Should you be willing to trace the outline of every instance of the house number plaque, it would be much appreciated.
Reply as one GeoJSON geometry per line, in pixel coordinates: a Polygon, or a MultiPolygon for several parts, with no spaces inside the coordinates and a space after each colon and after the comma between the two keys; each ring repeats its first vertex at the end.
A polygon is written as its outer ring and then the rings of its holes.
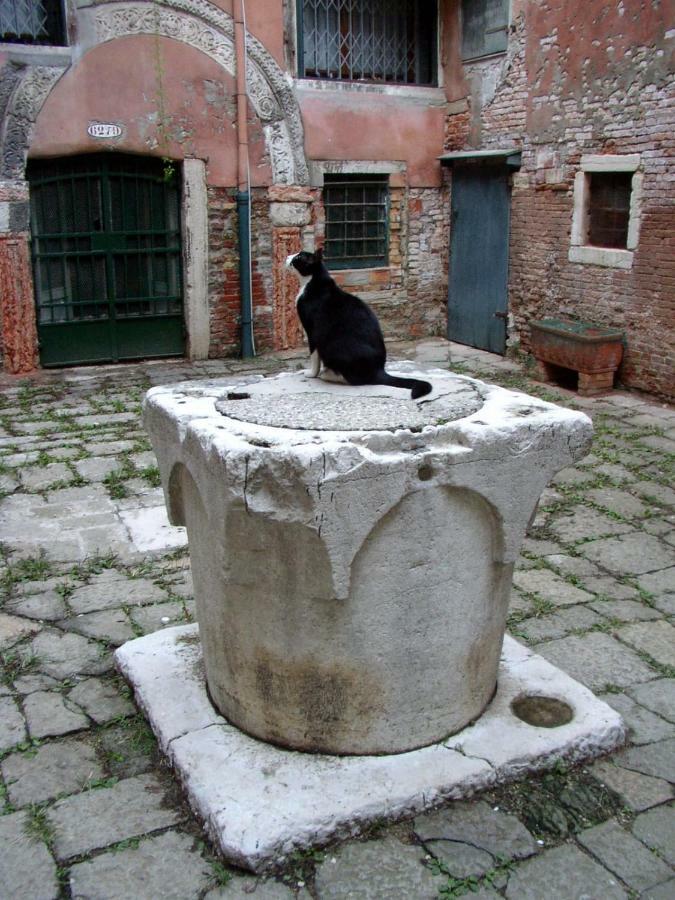
{"type": "Polygon", "coordinates": [[[91,122],[88,127],[87,132],[92,138],[105,139],[120,137],[123,132],[122,126],[111,123],[91,122]]]}

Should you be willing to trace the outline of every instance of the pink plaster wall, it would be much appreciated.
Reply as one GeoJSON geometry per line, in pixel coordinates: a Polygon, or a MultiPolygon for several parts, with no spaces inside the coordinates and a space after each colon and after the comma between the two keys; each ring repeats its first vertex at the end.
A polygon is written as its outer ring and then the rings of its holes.
{"type": "Polygon", "coordinates": [[[426,102],[370,93],[319,91],[313,92],[298,90],[305,129],[307,158],[322,160],[391,160],[407,162],[409,186],[439,186],[441,182],[441,167],[436,157],[442,152],[445,111],[442,106],[431,106],[426,102]]]}
{"type": "MultiPolygon", "coordinates": [[[[189,156],[207,160],[208,182],[213,185],[230,186],[236,184],[236,108],[234,79],[214,61],[194,48],[167,38],[148,36],[134,36],[99,45],[88,53],[65,73],[50,94],[37,119],[29,153],[31,157],[59,156],[107,150],[154,155],[179,160],[189,156]],[[124,133],[120,138],[104,141],[88,137],[87,128],[92,121],[124,125],[124,133]]],[[[256,116],[250,111],[251,171],[254,184],[268,184],[272,178],[266,161],[263,135],[256,116]]]]}

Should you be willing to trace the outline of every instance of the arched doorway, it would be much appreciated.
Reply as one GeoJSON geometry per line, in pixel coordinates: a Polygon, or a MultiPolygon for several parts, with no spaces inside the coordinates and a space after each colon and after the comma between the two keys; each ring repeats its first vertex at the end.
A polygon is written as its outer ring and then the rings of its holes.
{"type": "Polygon", "coordinates": [[[180,198],[180,170],[172,166],[167,170],[161,159],[122,154],[104,153],[63,158],[28,161],[27,173],[30,189],[31,229],[37,323],[42,366],[52,366],[184,355],[184,325],[181,266],[180,198]]]}

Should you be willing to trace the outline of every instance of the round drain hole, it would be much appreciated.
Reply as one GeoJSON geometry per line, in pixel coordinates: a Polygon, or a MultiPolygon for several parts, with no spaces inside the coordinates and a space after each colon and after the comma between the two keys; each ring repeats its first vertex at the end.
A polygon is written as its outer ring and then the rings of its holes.
{"type": "Polygon", "coordinates": [[[511,705],[511,709],[515,716],[530,725],[538,727],[553,728],[568,724],[573,718],[573,709],[569,704],[554,698],[542,696],[530,695],[515,699],[511,705]]]}

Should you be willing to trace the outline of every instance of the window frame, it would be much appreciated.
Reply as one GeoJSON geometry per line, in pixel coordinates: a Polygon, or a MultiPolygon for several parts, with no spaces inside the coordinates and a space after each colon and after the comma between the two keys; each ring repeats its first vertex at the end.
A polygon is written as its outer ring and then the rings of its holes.
{"type": "MultiPolygon", "coordinates": [[[[295,63],[296,77],[304,81],[317,81],[327,84],[335,83],[357,85],[391,86],[403,88],[414,88],[431,89],[436,88],[440,85],[439,62],[439,41],[440,33],[439,10],[439,0],[431,0],[434,4],[434,33],[429,43],[429,53],[428,68],[430,75],[430,81],[404,81],[386,80],[382,78],[353,78],[334,75],[307,74],[304,56],[305,39],[304,34],[304,0],[296,0],[294,5],[295,17],[296,57],[295,63]]],[[[419,64],[416,57],[415,65],[419,64]]]]}
{"type": "Polygon", "coordinates": [[[605,154],[592,155],[582,155],[580,169],[575,175],[571,240],[568,256],[569,262],[597,265],[606,267],[628,269],[632,268],[635,250],[638,246],[640,225],[643,175],[640,169],[640,154],[615,155],[605,154]],[[591,190],[591,176],[595,173],[617,173],[632,173],[626,248],[616,248],[593,245],[589,243],[589,209],[591,190]]]}
{"type": "MultiPolygon", "coordinates": [[[[53,48],[65,48],[69,46],[68,39],[68,13],[66,0],[44,0],[45,4],[53,6],[53,10],[50,16],[55,20],[58,27],[58,34],[56,28],[48,35],[46,40],[35,39],[31,40],[4,40],[0,34],[0,46],[14,51],[22,49],[26,52],[44,51],[53,48]],[[58,38],[57,43],[52,39],[58,38]]],[[[35,6],[36,0],[32,0],[35,6]]],[[[42,4],[43,0],[37,0],[42,4]]]]}
{"type": "Polygon", "coordinates": [[[503,48],[490,50],[486,49],[478,53],[469,53],[465,51],[465,14],[464,10],[467,0],[461,0],[459,5],[460,25],[460,34],[461,58],[464,63],[469,63],[496,56],[502,55],[508,51],[508,45],[509,29],[511,21],[511,4],[510,0],[502,0],[505,7],[505,24],[496,28],[490,29],[484,32],[484,35],[493,32],[504,31],[504,44],[503,48]]]}
{"type": "MultiPolygon", "coordinates": [[[[325,232],[324,243],[324,257],[327,267],[332,270],[373,269],[389,267],[390,235],[390,179],[388,173],[371,173],[350,171],[346,172],[325,173],[323,178],[322,201],[324,209],[325,232]],[[329,205],[327,201],[326,188],[332,185],[337,187],[351,185],[355,186],[368,185],[377,185],[384,188],[384,197],[375,204],[371,204],[382,208],[383,215],[382,219],[377,221],[384,223],[384,244],[383,253],[361,258],[345,256],[341,257],[330,257],[329,246],[332,241],[328,236],[328,228],[330,224],[342,224],[344,223],[329,223],[329,205]]],[[[349,222],[345,217],[344,225],[349,222]]],[[[358,204],[362,206],[367,204],[358,204]]]]}

